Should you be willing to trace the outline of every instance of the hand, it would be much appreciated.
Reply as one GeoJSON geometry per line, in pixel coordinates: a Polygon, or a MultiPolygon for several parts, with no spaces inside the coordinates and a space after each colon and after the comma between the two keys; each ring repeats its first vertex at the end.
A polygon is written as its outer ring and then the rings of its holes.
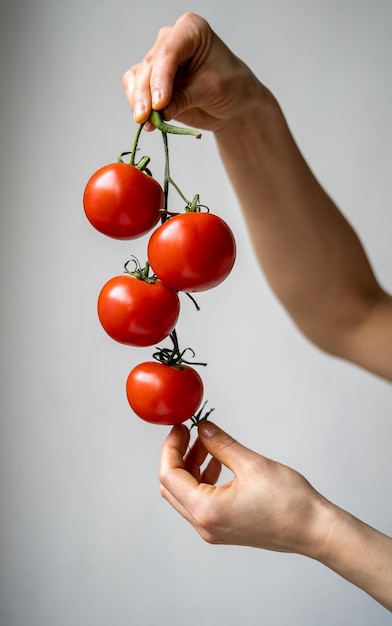
{"type": "Polygon", "coordinates": [[[161,494],[185,519],[189,521],[205,541],[214,544],[230,544],[251,546],[271,550],[297,553],[316,559],[369,594],[392,612],[392,539],[376,530],[330,502],[314,490],[305,478],[288,467],[268,459],[247,449],[211,422],[207,421],[199,423],[199,437],[189,449],[189,430],[183,425],[174,427],[163,444],[160,471],[161,494]],[[216,486],[222,463],[233,472],[233,479],[222,485],[216,486]],[[200,470],[208,454],[212,455],[204,470],[200,470]]]}
{"type": "Polygon", "coordinates": [[[136,122],[142,123],[147,121],[152,109],[163,110],[164,119],[174,118],[190,126],[216,131],[224,127],[231,118],[240,116],[246,107],[251,93],[260,90],[261,85],[243,62],[236,57],[213,31],[204,19],[188,12],[178,19],[173,26],[167,26],[161,29],[154,45],[142,61],[128,70],[123,76],[123,85],[136,122]]]}
{"type": "Polygon", "coordinates": [[[291,469],[257,454],[246,448],[209,421],[199,423],[199,437],[188,452],[189,432],[185,426],[174,427],[163,445],[160,470],[161,494],[186,519],[190,522],[204,540],[210,543],[244,545],[278,551],[294,552],[316,557],[328,530],[328,515],[323,514],[328,508],[328,502],[314,490],[304,477],[291,469]],[[232,480],[221,486],[214,486],[220,473],[222,463],[235,474],[232,480]],[[200,468],[208,454],[213,456],[202,472],[200,468]]]}

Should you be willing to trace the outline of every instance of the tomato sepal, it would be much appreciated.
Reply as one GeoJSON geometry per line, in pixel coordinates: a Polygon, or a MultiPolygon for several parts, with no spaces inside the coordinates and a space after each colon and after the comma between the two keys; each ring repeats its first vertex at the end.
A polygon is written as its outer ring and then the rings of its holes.
{"type": "Polygon", "coordinates": [[[191,422],[191,425],[189,429],[190,430],[201,422],[207,420],[210,415],[215,409],[216,408],[212,408],[208,410],[203,414],[206,405],[208,401],[206,400],[196,414],[194,415],[190,418],[191,422]]]}
{"type": "Polygon", "coordinates": [[[150,265],[147,260],[144,267],[142,267],[139,261],[135,256],[131,256],[131,257],[124,265],[124,272],[144,282],[151,284],[155,283],[159,279],[154,273],[150,276],[150,265]],[[135,265],[135,269],[131,272],[128,268],[128,266],[132,261],[135,265]]]}
{"type": "Polygon", "coordinates": [[[153,353],[152,357],[160,363],[166,365],[179,369],[184,369],[184,365],[190,365],[207,366],[207,363],[190,361],[184,358],[184,354],[188,352],[192,353],[193,357],[195,357],[195,353],[193,349],[188,347],[183,350],[180,350],[175,328],[169,335],[173,343],[173,348],[163,347],[156,347],[156,352],[153,353]]]}

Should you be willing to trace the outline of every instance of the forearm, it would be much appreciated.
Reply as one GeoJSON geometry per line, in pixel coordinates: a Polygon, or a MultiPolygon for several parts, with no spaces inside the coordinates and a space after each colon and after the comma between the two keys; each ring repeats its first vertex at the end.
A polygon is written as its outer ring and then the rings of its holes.
{"type": "Polygon", "coordinates": [[[204,19],[192,14],[185,14],[172,26],[161,30],[154,45],[141,63],[129,69],[124,75],[123,84],[136,121],[148,125],[152,107],[161,110],[166,119],[174,118],[185,124],[214,132],[222,158],[241,205],[259,261],[272,288],[297,325],[308,338],[322,349],[352,362],[392,381],[392,298],[378,284],[363,248],[353,229],[318,182],[303,158],[293,138],[277,101],[243,62],[234,55],[212,30],[204,19]]]}
{"type": "Polygon", "coordinates": [[[216,134],[218,148],[243,210],[257,255],[270,285],[303,332],[323,349],[336,353],[341,350],[340,342],[349,329],[360,323],[374,299],[379,297],[381,291],[374,277],[370,265],[359,240],[352,228],[320,185],[304,160],[292,136],[277,102],[267,90],[258,85],[248,101],[246,115],[242,115],[216,134]]]}
{"type": "Polygon", "coordinates": [[[345,511],[333,505],[329,505],[330,513],[329,531],[320,551],[316,556],[317,560],[371,596],[391,612],[392,610],[392,539],[364,523],[345,511]]]}

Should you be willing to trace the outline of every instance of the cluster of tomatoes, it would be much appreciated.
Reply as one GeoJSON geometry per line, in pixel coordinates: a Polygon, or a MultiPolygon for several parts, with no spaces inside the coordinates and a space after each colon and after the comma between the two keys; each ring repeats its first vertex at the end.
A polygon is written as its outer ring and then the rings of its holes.
{"type": "MultiPolygon", "coordinates": [[[[143,267],[135,257],[124,265],[124,273],[107,281],[100,292],[97,305],[98,316],[103,328],[112,339],[126,345],[138,347],[154,346],[170,336],[173,348],[157,348],[152,361],[142,362],[131,370],[126,382],[126,393],[130,406],[139,417],[151,423],[169,425],[178,424],[190,419],[195,423],[202,418],[203,383],[199,374],[185,358],[185,351],[179,349],[176,327],[180,312],[179,292],[190,293],[208,290],[217,286],[228,276],[234,264],[236,251],[234,235],[225,221],[202,206],[197,195],[190,202],[186,201],[185,212],[173,214],[168,211],[168,186],[172,183],[183,197],[171,178],[168,165],[167,132],[179,132],[178,128],[167,124],[159,117],[153,122],[161,130],[165,147],[165,179],[163,189],[147,168],[149,158],[145,157],[135,164],[134,159],[141,126],[137,134],[129,163],[125,163],[120,155],[118,162],[103,166],[91,176],[84,191],[83,202],[85,213],[89,221],[99,232],[116,239],[134,239],[150,233],[147,248],[147,262],[143,267]]],[[[180,134],[193,134],[185,129],[180,134]]]]}

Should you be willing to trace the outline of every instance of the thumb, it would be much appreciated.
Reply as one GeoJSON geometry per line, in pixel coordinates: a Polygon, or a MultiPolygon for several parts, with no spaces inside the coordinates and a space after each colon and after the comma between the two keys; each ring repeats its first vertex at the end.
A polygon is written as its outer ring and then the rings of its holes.
{"type": "Polygon", "coordinates": [[[241,444],[211,421],[204,420],[199,423],[198,428],[199,437],[208,453],[210,454],[237,475],[241,473],[241,470],[256,454],[241,444]]]}

